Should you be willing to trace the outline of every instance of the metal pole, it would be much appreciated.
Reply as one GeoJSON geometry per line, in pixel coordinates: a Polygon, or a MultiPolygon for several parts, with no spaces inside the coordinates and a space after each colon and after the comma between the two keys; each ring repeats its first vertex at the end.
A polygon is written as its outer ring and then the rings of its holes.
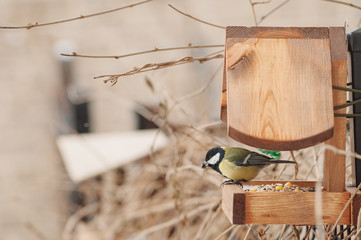
{"type": "MultiPolygon", "coordinates": [[[[361,28],[355,31],[351,32],[348,36],[348,48],[350,52],[351,56],[352,80],[352,88],[357,89],[361,89],[361,28]]],[[[361,153],[361,118],[357,117],[359,118],[354,118],[354,147],[356,153],[361,153]]],[[[361,183],[361,159],[355,159],[355,167],[356,187],[361,183]]],[[[353,107],[353,113],[361,113],[361,104],[354,104],[353,107]]],[[[352,93],[353,100],[361,99],[361,93],[352,93]]]]}

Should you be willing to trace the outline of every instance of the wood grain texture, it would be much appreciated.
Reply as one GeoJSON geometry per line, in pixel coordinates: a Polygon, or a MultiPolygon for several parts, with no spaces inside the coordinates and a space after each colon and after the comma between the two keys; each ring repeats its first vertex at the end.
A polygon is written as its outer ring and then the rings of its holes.
{"type": "MultiPolygon", "coordinates": [[[[345,29],[342,27],[330,27],[329,31],[331,47],[332,75],[332,84],[336,86],[346,87],[347,83],[347,52],[345,34],[345,29]]],[[[346,171],[345,156],[340,154],[336,154],[331,151],[326,151],[324,162],[324,178],[323,185],[329,192],[341,192],[345,190],[345,173],[346,171]]],[[[346,118],[342,117],[337,117],[334,121],[334,135],[327,143],[345,151],[346,145],[346,118]]],[[[336,106],[346,103],[347,99],[346,92],[338,90],[332,90],[333,96],[333,105],[336,106]]],[[[345,108],[334,111],[336,113],[346,113],[346,109],[345,108]]]]}
{"type": "Polygon", "coordinates": [[[226,72],[226,58],[224,58],[223,76],[222,87],[221,103],[220,120],[226,123],[227,121],[227,89],[226,72]]]}
{"type": "MultiPolygon", "coordinates": [[[[356,226],[358,222],[358,217],[361,205],[361,192],[357,192],[355,196],[351,203],[351,225],[352,225],[356,226]]],[[[350,191],[348,191],[352,194],[354,192],[355,188],[354,188],[350,191]]]]}
{"type": "Polygon", "coordinates": [[[333,117],[330,45],[327,28],[259,28],[231,27],[227,29],[226,48],[226,66],[227,110],[227,123],[229,136],[241,142],[252,146],[275,150],[294,150],[317,144],[332,137],[334,124],[333,117]]]}
{"type": "Polygon", "coordinates": [[[244,191],[241,187],[233,185],[227,185],[223,187],[222,188],[222,209],[225,214],[229,220],[232,224],[243,224],[245,221],[245,203],[244,205],[246,194],[245,196],[244,191]],[[233,210],[237,209],[237,211],[233,210]]]}
{"type": "MultiPolygon", "coordinates": [[[[248,38],[252,37],[275,38],[328,38],[328,28],[324,27],[323,28],[307,27],[303,28],[297,27],[290,27],[286,28],[274,27],[259,27],[255,28],[251,27],[233,26],[228,26],[226,29],[226,37],[231,38],[248,38]]],[[[227,91],[226,68],[226,58],[224,59],[223,80],[222,85],[221,108],[220,118],[223,122],[227,123],[227,91]]]]}
{"type": "Polygon", "coordinates": [[[226,26],[226,34],[227,38],[282,38],[317,39],[329,39],[329,31],[327,27],[256,27],[234,26],[226,26]]]}
{"type": "MultiPolygon", "coordinates": [[[[318,224],[315,219],[315,208],[321,208],[316,204],[314,192],[244,192],[239,186],[227,185],[222,188],[222,197],[223,201],[222,206],[223,210],[232,224],[279,224],[302,225],[314,225],[318,224]],[[233,201],[233,205],[228,205],[232,203],[233,201]]],[[[322,214],[323,224],[333,224],[336,220],[346,204],[351,194],[347,191],[340,193],[326,192],[322,192],[322,214]]],[[[338,224],[346,225],[350,224],[350,208],[349,206],[338,224]]]]}

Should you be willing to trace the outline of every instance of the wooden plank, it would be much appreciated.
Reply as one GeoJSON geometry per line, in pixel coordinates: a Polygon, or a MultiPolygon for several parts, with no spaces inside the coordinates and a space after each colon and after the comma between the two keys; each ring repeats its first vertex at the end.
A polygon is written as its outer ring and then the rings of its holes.
{"type": "MultiPolygon", "coordinates": [[[[346,87],[347,83],[347,51],[346,47],[345,30],[343,27],[330,27],[329,33],[330,35],[332,69],[332,84],[336,86],[346,87]]],[[[324,181],[323,185],[329,192],[341,192],[345,190],[345,174],[346,170],[345,159],[345,155],[337,154],[331,151],[326,151],[324,162],[324,181]]],[[[344,150],[346,147],[346,118],[342,117],[336,117],[334,121],[334,136],[326,143],[344,150]]],[[[333,96],[333,105],[336,106],[346,103],[347,99],[345,91],[336,90],[332,90],[333,96]]],[[[346,113],[346,108],[335,110],[335,113],[346,113]]]]}
{"type": "MultiPolygon", "coordinates": [[[[358,219],[359,213],[361,206],[361,192],[359,191],[355,196],[351,203],[351,225],[356,226],[358,225],[358,219]]],[[[349,188],[351,187],[346,187],[347,191],[351,193],[349,194],[352,195],[356,189],[355,187],[349,188]]]]}
{"type": "MultiPolygon", "coordinates": [[[[316,222],[315,209],[321,208],[321,206],[314,200],[317,193],[313,192],[243,192],[239,186],[227,185],[222,188],[222,209],[230,220],[232,224],[279,224],[302,225],[316,225],[321,223],[316,222]],[[232,203],[234,205],[228,205],[232,203]]],[[[346,191],[341,193],[327,192],[322,192],[322,219],[322,225],[327,225],[334,224],[350,197],[350,193],[346,191]]],[[[349,206],[339,222],[340,225],[350,225],[350,211],[351,207],[349,206]]]]}
{"type": "Polygon", "coordinates": [[[329,29],[326,27],[255,27],[233,26],[227,26],[226,30],[226,34],[227,38],[274,38],[278,39],[283,38],[289,38],[310,39],[329,39],[329,29]]]}
{"type": "Polygon", "coordinates": [[[329,139],[333,133],[333,124],[331,66],[330,49],[327,28],[263,28],[227,27],[226,52],[227,119],[229,136],[241,142],[252,146],[275,150],[292,150],[307,147],[329,139]]]}
{"type": "Polygon", "coordinates": [[[222,89],[221,102],[221,106],[220,117],[221,121],[225,122],[226,124],[227,120],[227,90],[226,73],[226,58],[224,58],[223,76],[222,89]]]}
{"type": "Polygon", "coordinates": [[[232,224],[242,223],[245,222],[245,205],[243,204],[245,201],[245,196],[244,191],[241,187],[233,185],[225,185],[227,186],[222,187],[222,209],[225,214],[229,220],[232,224]],[[238,211],[233,211],[236,209],[238,211]]]}

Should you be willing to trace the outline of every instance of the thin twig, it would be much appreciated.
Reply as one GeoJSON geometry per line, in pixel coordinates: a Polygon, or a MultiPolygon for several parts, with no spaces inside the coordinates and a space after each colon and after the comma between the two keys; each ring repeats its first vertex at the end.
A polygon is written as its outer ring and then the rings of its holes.
{"type": "Polygon", "coordinates": [[[271,2],[272,0],[261,1],[259,2],[254,2],[251,0],[249,0],[249,2],[251,6],[253,17],[254,18],[255,26],[257,26],[266,18],[274,12],[283,6],[288,0],[287,0],[283,3],[279,5],[273,9],[268,13],[261,18],[260,21],[257,21],[257,18],[255,9],[255,5],[263,4],[267,4],[271,2]]]}
{"type": "Polygon", "coordinates": [[[190,18],[197,21],[211,26],[223,29],[225,29],[225,27],[223,26],[218,25],[207,22],[194,17],[189,14],[187,14],[181,11],[170,4],[167,5],[172,8],[174,10],[181,14],[190,18]]]}
{"type": "Polygon", "coordinates": [[[243,240],[247,240],[251,230],[252,230],[252,225],[250,225],[250,227],[249,225],[246,233],[243,239],[243,240]]]}
{"type": "Polygon", "coordinates": [[[95,79],[102,78],[107,78],[103,81],[106,83],[111,81],[112,85],[116,84],[119,78],[125,76],[127,76],[144,72],[156,70],[175,66],[183,64],[190,63],[198,61],[200,63],[201,63],[215,59],[219,58],[223,58],[223,54],[217,54],[217,55],[210,57],[185,57],[181,59],[174,61],[165,62],[159,63],[153,63],[145,64],[145,65],[141,67],[137,67],[130,71],[120,74],[111,74],[94,77],[95,79]]]}
{"type": "Polygon", "coordinates": [[[299,240],[300,240],[300,233],[296,226],[294,225],[292,226],[292,230],[294,237],[294,239],[299,240]]]}
{"type": "Polygon", "coordinates": [[[264,0],[266,1],[253,2],[254,5],[265,4],[267,4],[271,2],[273,0],[264,0]]]}
{"type": "Polygon", "coordinates": [[[219,201],[219,203],[215,210],[213,215],[207,224],[203,232],[204,234],[202,239],[208,239],[207,234],[208,233],[210,232],[209,229],[210,228],[213,226],[212,224],[215,219],[219,219],[216,217],[221,213],[222,209],[221,205],[221,201],[219,201]]]}
{"type": "Polygon", "coordinates": [[[308,229],[305,236],[304,236],[303,240],[306,240],[309,235],[310,234],[312,229],[312,225],[307,227],[309,228],[308,229]]]}
{"type": "Polygon", "coordinates": [[[237,225],[232,231],[229,235],[227,239],[228,240],[236,239],[235,238],[235,236],[241,227],[241,225],[237,225]]]}
{"type": "Polygon", "coordinates": [[[349,229],[350,229],[350,226],[347,226],[347,227],[343,229],[343,230],[339,232],[334,236],[330,239],[335,240],[339,237],[337,236],[339,236],[349,229]]]}
{"type": "Polygon", "coordinates": [[[22,26],[0,26],[0,29],[28,29],[28,30],[35,27],[40,27],[45,26],[58,24],[72,21],[79,20],[87,18],[93,17],[110,13],[122,10],[127,8],[131,8],[135,6],[140,5],[151,1],[153,0],[148,0],[140,2],[133,4],[132,4],[122,7],[109,10],[92,14],[86,15],[82,15],[78,17],[56,21],[44,23],[38,23],[36,22],[35,24],[29,23],[28,25],[22,26]]]}
{"type": "Polygon", "coordinates": [[[197,233],[194,238],[194,240],[200,240],[203,238],[201,237],[204,230],[212,216],[214,212],[214,209],[210,208],[207,213],[207,214],[204,218],[199,228],[197,233]]]}
{"type": "Polygon", "coordinates": [[[278,5],[274,8],[271,10],[266,14],[260,18],[261,19],[257,22],[258,26],[260,24],[268,17],[276,11],[278,10],[289,2],[291,0],[285,0],[285,1],[278,5]]]}
{"type": "Polygon", "coordinates": [[[219,240],[220,239],[226,234],[237,226],[238,225],[232,225],[229,227],[219,235],[215,238],[215,240],[219,240]]]}
{"type": "Polygon", "coordinates": [[[74,52],[70,54],[65,53],[61,53],[61,56],[73,57],[92,58],[111,58],[118,59],[133,56],[151,53],[164,51],[168,51],[186,49],[206,48],[223,47],[225,46],[223,45],[194,45],[194,46],[190,44],[188,46],[182,47],[162,48],[155,48],[151,50],[142,51],[128,54],[120,55],[89,55],[79,54],[75,52],[74,52]]]}
{"type": "Polygon", "coordinates": [[[49,238],[45,237],[43,233],[35,226],[30,222],[26,222],[25,225],[26,228],[30,231],[40,240],[45,240],[49,238]]]}
{"type": "Polygon", "coordinates": [[[355,240],[357,237],[361,232],[361,228],[359,229],[358,229],[355,235],[354,235],[352,239],[355,240]]]}
{"type": "Polygon", "coordinates": [[[99,207],[99,203],[98,202],[94,202],[90,204],[85,206],[77,211],[68,219],[63,231],[63,239],[68,240],[72,239],[71,238],[71,234],[74,230],[76,226],[76,225],[82,218],[91,214],[97,211],[99,207]]]}
{"type": "Polygon", "coordinates": [[[336,3],[349,6],[355,8],[360,9],[361,11],[361,7],[353,4],[351,3],[344,2],[335,0],[322,0],[324,1],[336,3]]]}
{"type": "Polygon", "coordinates": [[[144,230],[137,235],[134,239],[142,239],[149,234],[160,230],[171,226],[183,220],[187,217],[192,217],[198,214],[203,211],[213,207],[215,206],[215,203],[209,203],[211,204],[206,204],[198,207],[190,211],[184,215],[176,217],[172,219],[162,223],[155,225],[144,230]]]}
{"type": "MultiPolygon", "coordinates": [[[[256,233],[258,237],[260,237],[261,233],[255,229],[253,228],[253,224],[246,224],[247,227],[252,230],[256,233]]],[[[258,226],[260,225],[255,225],[258,226]]]]}
{"type": "Polygon", "coordinates": [[[350,238],[356,233],[356,229],[354,229],[350,234],[346,236],[343,240],[346,240],[350,238]]]}
{"type": "Polygon", "coordinates": [[[294,166],[294,180],[298,179],[297,178],[299,167],[298,169],[298,164],[294,155],[293,151],[290,151],[290,154],[292,159],[296,164],[294,166]]]}
{"type": "Polygon", "coordinates": [[[252,12],[254,20],[255,26],[259,26],[258,25],[255,9],[254,6],[256,5],[251,1],[253,0],[249,0],[249,2],[251,5],[252,12]]]}

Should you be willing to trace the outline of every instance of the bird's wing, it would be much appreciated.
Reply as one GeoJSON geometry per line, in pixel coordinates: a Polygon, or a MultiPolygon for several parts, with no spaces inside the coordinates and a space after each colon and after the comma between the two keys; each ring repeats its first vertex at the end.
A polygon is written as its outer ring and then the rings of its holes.
{"type": "Polygon", "coordinates": [[[251,152],[250,155],[251,155],[248,160],[247,163],[247,164],[252,165],[267,165],[272,163],[272,158],[269,157],[261,154],[259,154],[255,152],[251,152]]]}
{"type": "Polygon", "coordinates": [[[248,150],[240,148],[228,148],[226,151],[226,159],[231,162],[238,166],[245,166],[260,165],[264,165],[271,164],[270,158],[264,155],[259,154],[255,152],[252,152],[248,150]]]}
{"type": "Polygon", "coordinates": [[[224,148],[225,152],[225,159],[234,164],[238,166],[250,165],[248,163],[248,161],[251,156],[251,151],[250,151],[246,149],[233,147],[231,148],[224,148]]]}

